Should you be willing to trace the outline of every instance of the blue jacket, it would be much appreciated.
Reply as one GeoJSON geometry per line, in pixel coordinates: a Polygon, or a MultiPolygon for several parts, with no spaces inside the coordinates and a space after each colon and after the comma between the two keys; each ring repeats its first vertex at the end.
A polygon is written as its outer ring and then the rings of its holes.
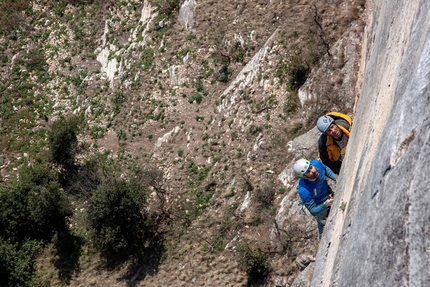
{"type": "Polygon", "coordinates": [[[337,180],[337,175],[333,173],[331,169],[318,160],[311,160],[310,163],[317,169],[319,173],[319,177],[314,181],[310,181],[304,178],[300,178],[298,185],[298,192],[300,197],[307,208],[312,215],[316,215],[326,210],[327,208],[323,203],[332,192],[325,178],[327,176],[333,180],[337,180]]]}

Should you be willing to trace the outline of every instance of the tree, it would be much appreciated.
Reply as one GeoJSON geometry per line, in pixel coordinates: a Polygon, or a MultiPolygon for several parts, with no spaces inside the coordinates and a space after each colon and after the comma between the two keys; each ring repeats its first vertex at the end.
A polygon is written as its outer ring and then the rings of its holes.
{"type": "Polygon", "coordinates": [[[36,266],[35,254],[40,247],[40,244],[36,241],[26,241],[21,247],[17,244],[9,244],[0,237],[0,277],[2,282],[2,286],[16,286],[29,287],[34,286],[33,282],[36,266]]]}
{"type": "Polygon", "coordinates": [[[16,180],[11,181],[9,185],[0,189],[0,230],[2,230],[2,237],[11,242],[21,242],[30,239],[42,240],[49,241],[56,232],[66,230],[68,219],[73,214],[71,206],[68,198],[60,188],[56,175],[46,168],[39,165],[29,167],[25,166],[20,169],[19,176],[16,180]]]}
{"type": "Polygon", "coordinates": [[[91,198],[91,205],[88,212],[89,225],[92,231],[92,236],[95,246],[110,263],[127,259],[134,253],[141,251],[145,242],[150,237],[152,226],[151,222],[144,212],[146,201],[146,193],[142,185],[136,182],[130,182],[123,180],[110,180],[100,185],[91,198]]]}
{"type": "Polygon", "coordinates": [[[77,152],[78,142],[77,136],[79,132],[79,125],[80,121],[78,116],[73,116],[67,119],[63,118],[59,120],[52,123],[50,131],[48,133],[48,144],[51,154],[51,160],[62,165],[67,168],[74,164],[74,158],[77,152]]]}

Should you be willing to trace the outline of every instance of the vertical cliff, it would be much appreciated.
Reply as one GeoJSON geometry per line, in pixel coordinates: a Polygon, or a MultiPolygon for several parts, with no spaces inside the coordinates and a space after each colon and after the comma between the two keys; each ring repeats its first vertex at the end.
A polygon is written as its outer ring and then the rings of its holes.
{"type": "Polygon", "coordinates": [[[337,187],[337,196],[318,253],[313,279],[312,286],[430,286],[430,270],[427,265],[430,260],[430,226],[428,222],[430,218],[430,196],[428,189],[430,117],[429,109],[430,93],[430,2],[425,0],[378,0],[374,2],[371,20],[367,25],[362,90],[356,105],[353,128],[346,158],[337,187]]]}

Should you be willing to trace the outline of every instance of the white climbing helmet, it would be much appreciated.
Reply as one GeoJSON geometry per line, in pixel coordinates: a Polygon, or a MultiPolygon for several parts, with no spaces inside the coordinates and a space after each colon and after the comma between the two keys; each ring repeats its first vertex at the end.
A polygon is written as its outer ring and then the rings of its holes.
{"type": "Polygon", "coordinates": [[[293,167],[295,174],[299,176],[299,177],[303,177],[306,172],[307,172],[310,166],[310,162],[307,160],[302,158],[296,161],[293,167]]]}
{"type": "Polygon", "coordinates": [[[330,126],[331,124],[334,120],[332,117],[324,115],[319,118],[317,122],[317,127],[320,132],[325,133],[330,126]]]}

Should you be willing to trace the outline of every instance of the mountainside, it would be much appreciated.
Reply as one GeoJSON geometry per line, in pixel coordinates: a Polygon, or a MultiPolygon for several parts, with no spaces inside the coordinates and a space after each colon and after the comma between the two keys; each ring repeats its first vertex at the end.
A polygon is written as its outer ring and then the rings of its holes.
{"type": "Polygon", "coordinates": [[[353,128],[348,146],[348,153],[340,175],[341,180],[337,184],[337,193],[334,206],[344,203],[344,210],[334,209],[329,218],[329,223],[319,247],[312,286],[430,286],[430,274],[428,270],[429,254],[429,206],[428,181],[425,176],[429,159],[429,140],[430,26],[429,16],[430,6],[428,1],[400,1],[375,1],[366,34],[364,78],[361,93],[357,103],[353,128]]]}
{"type": "Polygon", "coordinates": [[[242,286],[254,284],[264,286],[308,286],[313,268],[302,269],[313,260],[318,247],[316,225],[309,214],[300,215],[294,179],[290,172],[292,162],[301,156],[316,157],[317,133],[314,128],[316,119],[330,109],[352,114],[356,98],[360,91],[361,44],[367,13],[365,0],[304,1],[171,1],[157,0],[143,1],[40,0],[36,1],[1,1],[1,57],[1,177],[6,188],[21,168],[41,164],[58,173],[62,184],[61,189],[71,202],[73,213],[68,222],[68,229],[82,245],[73,255],[65,251],[63,263],[58,246],[50,242],[37,252],[37,281],[39,285],[106,286],[242,286]],[[162,239],[155,249],[149,243],[144,257],[132,256],[122,264],[105,265],[104,254],[94,250],[87,215],[96,200],[94,189],[114,186],[103,177],[141,181],[148,190],[148,205],[142,208],[157,225],[155,234],[162,239]],[[73,115],[79,117],[78,149],[72,163],[62,164],[52,163],[48,156],[50,144],[49,132],[60,121],[73,115]],[[98,173],[99,160],[103,162],[104,169],[98,173]]]}

